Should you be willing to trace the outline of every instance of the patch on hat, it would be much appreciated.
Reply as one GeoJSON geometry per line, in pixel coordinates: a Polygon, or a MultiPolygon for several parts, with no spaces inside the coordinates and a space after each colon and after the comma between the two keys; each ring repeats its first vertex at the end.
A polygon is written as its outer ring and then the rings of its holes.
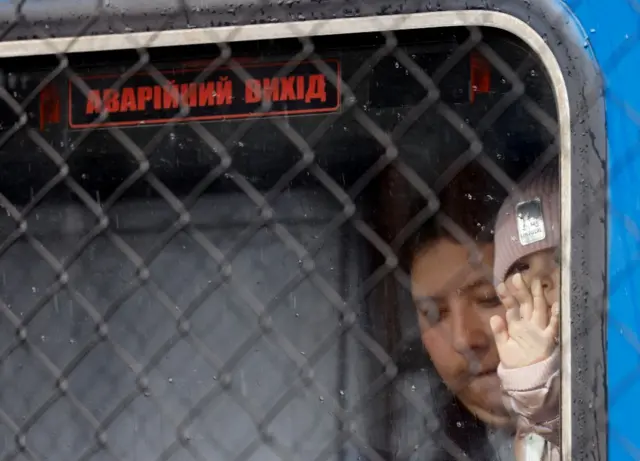
{"type": "Polygon", "coordinates": [[[544,240],[546,236],[544,219],[542,209],[542,204],[540,198],[535,199],[518,203],[516,206],[516,218],[519,242],[524,246],[544,240]]]}

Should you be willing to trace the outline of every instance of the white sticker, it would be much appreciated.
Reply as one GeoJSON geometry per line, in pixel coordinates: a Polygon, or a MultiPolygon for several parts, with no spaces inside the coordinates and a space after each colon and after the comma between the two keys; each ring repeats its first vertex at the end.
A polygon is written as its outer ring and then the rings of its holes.
{"type": "Polygon", "coordinates": [[[525,439],[525,443],[526,461],[542,461],[545,450],[546,440],[537,434],[528,434],[525,439]]]}
{"type": "Polygon", "coordinates": [[[529,201],[521,202],[516,205],[516,216],[518,235],[520,243],[524,246],[544,240],[546,236],[541,200],[538,198],[529,201]]]}

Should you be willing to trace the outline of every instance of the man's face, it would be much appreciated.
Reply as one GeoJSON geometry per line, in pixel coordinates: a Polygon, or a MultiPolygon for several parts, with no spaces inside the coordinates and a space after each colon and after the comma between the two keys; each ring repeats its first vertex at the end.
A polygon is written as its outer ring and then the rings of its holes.
{"type": "Polygon", "coordinates": [[[469,251],[457,242],[442,237],[421,250],[414,259],[411,273],[413,297],[417,308],[422,341],[443,381],[469,410],[484,421],[490,423],[505,417],[507,413],[503,405],[500,382],[496,374],[499,358],[488,320],[494,315],[504,315],[504,309],[489,278],[494,255],[492,243],[479,246],[483,264],[471,264],[469,251]]]}

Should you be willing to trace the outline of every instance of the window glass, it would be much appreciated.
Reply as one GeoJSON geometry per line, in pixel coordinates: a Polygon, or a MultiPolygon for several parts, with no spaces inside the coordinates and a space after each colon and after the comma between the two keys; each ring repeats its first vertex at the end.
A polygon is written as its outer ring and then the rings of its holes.
{"type": "Polygon", "coordinates": [[[543,359],[554,368],[554,301],[559,292],[557,249],[559,235],[554,101],[543,67],[534,54],[514,37],[491,30],[446,29],[425,31],[351,35],[314,39],[313,51],[292,40],[198,47],[71,55],[63,64],[49,57],[6,60],[2,67],[0,198],[6,213],[0,218],[1,375],[0,407],[16,427],[5,426],[4,456],[25,444],[39,459],[81,459],[360,460],[513,459],[517,449],[548,454],[558,449],[557,438],[528,437],[527,444],[514,445],[517,418],[503,406],[499,380],[516,380],[543,359]],[[534,352],[518,359],[517,331],[540,335],[534,352]],[[546,307],[527,310],[525,297],[539,288],[546,307]],[[495,374],[501,358],[519,373],[495,374]],[[525,320],[505,321],[517,309],[525,320]],[[499,299],[495,289],[504,279],[507,286],[499,299]]]}

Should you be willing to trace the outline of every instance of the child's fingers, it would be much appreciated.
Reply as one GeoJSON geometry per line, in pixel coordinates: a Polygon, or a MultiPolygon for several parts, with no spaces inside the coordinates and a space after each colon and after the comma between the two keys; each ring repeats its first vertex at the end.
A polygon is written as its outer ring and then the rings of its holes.
{"type": "Polygon", "coordinates": [[[543,330],[547,327],[549,320],[549,308],[546,301],[541,281],[539,279],[535,279],[532,283],[531,287],[531,291],[533,299],[533,311],[531,320],[534,325],[543,330]]]}
{"type": "Polygon", "coordinates": [[[509,337],[505,320],[501,317],[496,315],[490,318],[490,324],[493,335],[496,342],[498,346],[508,341],[509,337]]]}
{"type": "Polygon", "coordinates": [[[513,290],[512,294],[520,305],[520,315],[523,320],[530,320],[533,312],[533,301],[529,287],[526,285],[525,281],[520,273],[518,273],[513,276],[512,280],[513,290]]]}
{"type": "Polygon", "coordinates": [[[497,293],[500,299],[506,310],[505,316],[507,324],[511,325],[511,324],[520,320],[519,304],[516,300],[508,291],[505,284],[501,283],[497,288],[497,293]]]}
{"type": "Polygon", "coordinates": [[[547,336],[555,339],[558,338],[560,331],[560,314],[559,303],[557,302],[552,305],[548,327],[544,330],[547,336]]]}

